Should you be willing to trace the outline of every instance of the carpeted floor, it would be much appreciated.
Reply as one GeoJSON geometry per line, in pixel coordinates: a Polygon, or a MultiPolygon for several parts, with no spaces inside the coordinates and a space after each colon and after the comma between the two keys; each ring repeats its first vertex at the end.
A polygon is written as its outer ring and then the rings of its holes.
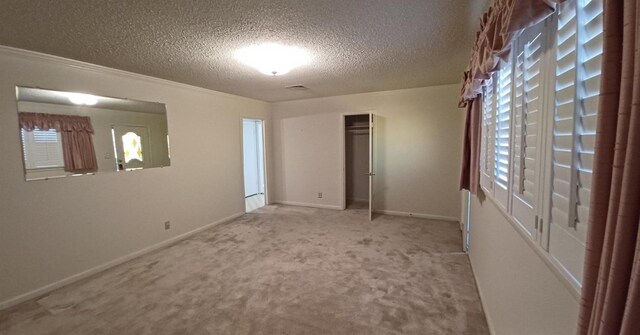
{"type": "Polygon", "coordinates": [[[0,334],[409,334],[489,334],[467,255],[461,252],[460,232],[456,223],[381,215],[369,223],[365,209],[339,211],[285,206],[266,206],[231,222],[210,229],[172,246],[146,255],[36,299],[0,312],[0,334]]]}

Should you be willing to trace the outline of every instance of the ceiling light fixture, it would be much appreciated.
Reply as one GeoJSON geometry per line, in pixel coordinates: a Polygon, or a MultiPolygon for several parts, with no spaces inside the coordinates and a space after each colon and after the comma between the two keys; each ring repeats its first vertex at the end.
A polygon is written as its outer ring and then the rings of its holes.
{"type": "Polygon", "coordinates": [[[268,75],[282,75],[288,72],[292,69],[298,66],[308,64],[311,60],[309,53],[303,49],[296,47],[283,45],[272,43],[265,43],[267,44],[252,45],[236,51],[235,56],[240,62],[258,69],[262,73],[268,75]]]}
{"type": "Polygon", "coordinates": [[[99,98],[93,95],[80,93],[67,93],[67,96],[70,102],[77,105],[85,105],[92,106],[96,104],[99,98]]]}

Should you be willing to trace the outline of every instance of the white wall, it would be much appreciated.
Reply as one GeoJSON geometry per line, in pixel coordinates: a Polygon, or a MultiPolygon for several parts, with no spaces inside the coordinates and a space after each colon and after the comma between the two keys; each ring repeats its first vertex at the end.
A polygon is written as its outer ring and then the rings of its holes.
{"type": "Polygon", "coordinates": [[[253,100],[52,57],[0,48],[0,158],[0,285],[0,306],[8,304],[20,296],[59,281],[217,221],[244,212],[242,179],[241,116],[268,119],[269,104],[253,100]],[[100,95],[166,103],[169,132],[171,136],[171,167],[28,182],[24,181],[15,97],[15,85],[38,87],[67,91],[80,91],[100,95]],[[164,231],[165,220],[171,220],[171,230],[164,231]]]}
{"type": "Polygon", "coordinates": [[[494,334],[517,334],[521,335],[536,334],[575,334],[576,330],[579,304],[578,300],[534,251],[490,200],[479,201],[478,197],[472,195],[471,202],[470,246],[469,250],[470,258],[489,324],[494,334]]]}
{"type": "Polygon", "coordinates": [[[375,112],[378,116],[376,131],[378,137],[376,145],[378,166],[376,171],[376,208],[389,211],[460,218],[460,195],[458,191],[458,184],[462,143],[463,111],[457,108],[459,85],[441,86],[350,95],[276,103],[273,107],[274,188],[276,201],[340,208],[344,187],[342,178],[343,168],[342,143],[343,134],[341,114],[375,112]],[[323,199],[316,198],[318,191],[323,193],[323,199]]]}

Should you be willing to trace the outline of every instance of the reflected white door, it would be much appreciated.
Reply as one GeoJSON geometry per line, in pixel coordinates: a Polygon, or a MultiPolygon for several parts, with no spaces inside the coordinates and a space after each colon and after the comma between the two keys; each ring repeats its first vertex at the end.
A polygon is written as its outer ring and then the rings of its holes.
{"type": "Polygon", "coordinates": [[[243,163],[245,203],[247,212],[265,205],[265,180],[264,157],[264,145],[263,120],[243,119],[243,163]]]}
{"type": "Polygon", "coordinates": [[[369,115],[369,170],[368,174],[369,178],[369,216],[370,222],[373,218],[373,214],[375,209],[374,203],[375,205],[375,158],[376,160],[374,147],[375,139],[375,116],[372,112],[369,115]]]}
{"type": "Polygon", "coordinates": [[[122,170],[135,169],[151,167],[152,158],[149,137],[149,131],[147,127],[143,126],[133,126],[113,125],[112,132],[115,149],[117,169],[122,170]]]}

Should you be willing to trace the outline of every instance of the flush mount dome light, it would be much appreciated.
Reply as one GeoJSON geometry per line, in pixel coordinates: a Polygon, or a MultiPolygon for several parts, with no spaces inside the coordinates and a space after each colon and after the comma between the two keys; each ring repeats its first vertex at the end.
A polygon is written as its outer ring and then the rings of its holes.
{"type": "Polygon", "coordinates": [[[85,105],[92,106],[96,104],[98,100],[99,99],[95,96],[89,94],[77,93],[67,93],[68,98],[71,103],[78,105],[85,105]]]}
{"type": "Polygon", "coordinates": [[[298,66],[308,64],[311,58],[308,52],[300,48],[271,43],[266,44],[252,45],[236,51],[235,56],[241,62],[257,69],[263,74],[276,76],[284,74],[288,72],[292,69],[298,66]]]}

